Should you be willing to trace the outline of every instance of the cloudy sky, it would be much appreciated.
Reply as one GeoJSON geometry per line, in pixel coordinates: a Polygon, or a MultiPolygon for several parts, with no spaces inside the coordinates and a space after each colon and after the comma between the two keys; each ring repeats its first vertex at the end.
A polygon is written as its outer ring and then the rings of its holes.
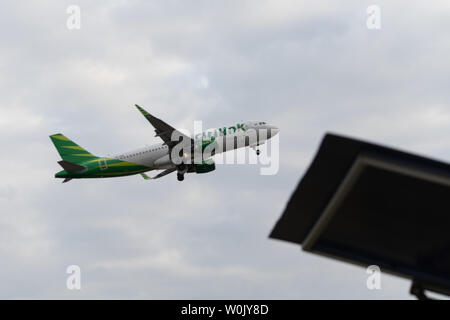
{"type": "Polygon", "coordinates": [[[0,141],[2,146],[0,192],[0,298],[60,298],[65,299],[94,298],[209,299],[222,298],[273,299],[344,298],[371,299],[409,298],[409,282],[382,274],[382,290],[366,289],[366,270],[302,252],[298,246],[267,238],[290,196],[308,166],[324,133],[330,131],[369,140],[446,161],[450,160],[450,42],[449,1],[376,1],[381,10],[381,30],[368,30],[366,9],[373,1],[205,1],[38,1],[0,1],[0,141]],[[176,127],[191,129],[195,120],[203,120],[205,127],[215,127],[251,119],[265,120],[280,127],[280,169],[277,175],[261,176],[258,165],[222,165],[208,175],[190,175],[180,184],[174,175],[150,182],[136,176],[114,179],[72,181],[64,185],[52,176],[61,169],[56,162],[60,159],[48,136],[60,131],[94,154],[107,155],[158,142],[149,123],[132,107],[136,102],[176,127]],[[80,265],[82,290],[66,289],[66,267],[80,265]],[[81,29],[67,29],[67,7],[73,4],[81,8],[81,29]]]}

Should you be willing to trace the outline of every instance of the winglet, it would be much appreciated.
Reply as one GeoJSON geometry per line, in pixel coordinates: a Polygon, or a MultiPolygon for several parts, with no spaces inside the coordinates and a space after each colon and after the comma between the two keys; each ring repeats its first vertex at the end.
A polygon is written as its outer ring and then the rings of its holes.
{"type": "MultiPolygon", "coordinates": [[[[145,110],[136,104],[136,107],[141,113],[150,123],[154,127],[156,135],[160,137],[171,150],[179,141],[172,141],[173,133],[177,130],[160,119],[150,114],[145,110]]],[[[178,136],[184,137],[185,141],[191,140],[191,144],[194,143],[193,139],[178,131],[178,136]]]]}
{"type": "Polygon", "coordinates": [[[150,180],[151,178],[147,175],[145,173],[141,173],[141,176],[146,180],[150,180]]]}
{"type": "Polygon", "coordinates": [[[135,105],[140,112],[145,116],[149,116],[149,113],[138,105],[136,103],[135,105]]]}

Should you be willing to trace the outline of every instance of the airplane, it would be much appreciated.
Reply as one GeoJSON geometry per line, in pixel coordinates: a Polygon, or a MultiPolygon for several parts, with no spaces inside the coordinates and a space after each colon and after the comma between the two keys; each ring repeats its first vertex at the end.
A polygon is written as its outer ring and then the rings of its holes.
{"type": "Polygon", "coordinates": [[[157,179],[176,171],[178,181],[183,181],[185,173],[206,173],[215,170],[215,163],[211,157],[197,161],[192,161],[195,153],[209,148],[210,156],[235,149],[249,146],[256,150],[256,155],[260,154],[259,146],[279,132],[279,128],[262,121],[249,121],[226,127],[208,130],[198,134],[193,138],[187,136],[166,123],[160,119],[155,117],[139,106],[135,105],[140,112],[150,123],[154,127],[156,135],[161,138],[164,142],[107,157],[99,157],[92,154],[62,134],[60,133],[49,136],[62,159],[59,163],[64,170],[55,174],[55,178],[62,178],[64,183],[74,179],[119,177],[139,174],[146,180],[157,179]],[[150,178],[145,172],[154,170],[165,170],[150,178]],[[185,148],[181,148],[181,152],[176,153],[174,148],[179,148],[183,140],[185,148]],[[181,161],[174,159],[174,154],[179,154],[181,161]],[[239,139],[244,143],[235,143],[239,139]],[[178,140],[172,138],[178,136],[178,140]]]}

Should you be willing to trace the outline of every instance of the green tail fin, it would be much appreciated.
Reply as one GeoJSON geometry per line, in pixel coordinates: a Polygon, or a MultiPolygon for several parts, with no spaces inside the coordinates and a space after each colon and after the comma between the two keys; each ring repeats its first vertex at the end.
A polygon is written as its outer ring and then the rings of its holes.
{"type": "Polygon", "coordinates": [[[88,160],[97,159],[98,157],[90,153],[86,150],[81,147],[62,134],[55,134],[50,136],[50,138],[55,146],[62,159],[74,163],[80,163],[88,160]]]}

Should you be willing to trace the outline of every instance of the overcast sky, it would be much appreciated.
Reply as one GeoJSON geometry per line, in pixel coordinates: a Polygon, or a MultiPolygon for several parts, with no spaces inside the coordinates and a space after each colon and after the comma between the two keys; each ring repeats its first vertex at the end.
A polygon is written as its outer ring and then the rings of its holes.
{"type": "Polygon", "coordinates": [[[4,1],[0,1],[0,141],[2,147],[0,189],[0,298],[160,298],[219,298],[272,299],[343,298],[370,299],[409,298],[409,282],[382,274],[382,290],[367,290],[365,269],[300,252],[301,247],[267,238],[312,158],[324,133],[330,131],[373,141],[446,161],[450,159],[450,38],[449,1],[376,1],[381,10],[381,30],[368,30],[366,9],[372,1],[146,1],[4,1]],[[47,136],[60,131],[95,155],[106,155],[160,142],[145,119],[132,107],[136,102],[174,126],[191,129],[195,120],[202,120],[207,128],[256,119],[277,125],[280,130],[280,169],[277,175],[262,176],[257,165],[222,165],[207,175],[189,174],[182,184],[172,175],[151,182],[136,176],[115,179],[81,180],[63,184],[54,177],[60,158],[47,136]],[[81,291],[66,289],[66,267],[73,264],[81,266],[81,291]],[[66,8],[73,3],[81,8],[81,30],[68,30],[66,8]]]}

